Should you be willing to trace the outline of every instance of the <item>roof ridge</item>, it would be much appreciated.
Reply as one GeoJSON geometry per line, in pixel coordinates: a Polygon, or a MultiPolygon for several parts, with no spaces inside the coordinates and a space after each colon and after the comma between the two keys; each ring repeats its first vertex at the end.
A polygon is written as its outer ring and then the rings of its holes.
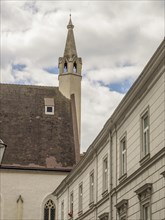
{"type": "Polygon", "coordinates": [[[22,87],[20,86],[25,87],[23,86],[28,87],[38,87],[36,88],[41,87],[46,88],[44,87],[49,88],[60,88],[58,86],[54,86],[40,85],[32,85],[28,84],[30,85],[26,84],[20,84],[6,83],[0,83],[0,85],[14,86],[18,86],[22,87]]]}

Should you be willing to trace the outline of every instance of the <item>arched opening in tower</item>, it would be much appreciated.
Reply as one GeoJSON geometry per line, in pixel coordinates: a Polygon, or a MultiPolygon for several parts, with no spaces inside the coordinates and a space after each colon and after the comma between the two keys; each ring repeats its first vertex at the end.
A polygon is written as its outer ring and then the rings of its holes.
{"type": "Polygon", "coordinates": [[[64,73],[67,73],[68,70],[67,63],[66,61],[64,64],[64,73]]]}
{"type": "Polygon", "coordinates": [[[73,73],[77,73],[77,66],[76,61],[73,66],[73,73]]]}

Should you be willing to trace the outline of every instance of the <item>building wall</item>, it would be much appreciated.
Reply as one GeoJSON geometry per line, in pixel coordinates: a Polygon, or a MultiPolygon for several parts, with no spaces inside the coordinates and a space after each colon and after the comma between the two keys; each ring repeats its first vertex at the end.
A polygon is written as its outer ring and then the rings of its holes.
{"type": "Polygon", "coordinates": [[[71,74],[60,74],[59,77],[59,89],[62,94],[67,98],[70,99],[72,94],[76,95],[75,96],[75,100],[76,114],[77,119],[78,133],[79,141],[80,141],[81,123],[81,77],[82,79],[81,75],[75,74],[69,73],[71,74]]]}
{"type": "Polygon", "coordinates": [[[55,172],[33,171],[5,170],[1,170],[0,177],[0,187],[1,203],[0,220],[13,220],[17,219],[17,201],[20,194],[23,200],[23,219],[30,220],[34,220],[43,219],[43,215],[44,203],[50,198],[56,200],[51,195],[54,190],[66,176],[69,173],[55,172]]]}
{"type": "MultiPolygon", "coordinates": [[[[145,84],[139,89],[134,98],[123,112],[119,118],[119,115],[114,124],[112,115],[110,126],[105,125],[100,133],[88,150],[83,159],[65,180],[62,186],[58,187],[55,193],[59,202],[65,196],[66,209],[65,218],[69,218],[69,201],[68,192],[73,191],[75,196],[74,199],[74,206],[73,219],[101,219],[108,215],[108,219],[115,220],[119,220],[123,211],[121,207],[122,202],[125,202],[127,220],[138,219],[142,219],[141,214],[141,202],[143,197],[147,196],[151,209],[152,219],[157,220],[165,220],[165,180],[162,174],[165,169],[165,66],[155,61],[154,65],[152,60],[152,69],[148,68],[148,80],[144,82],[146,76],[143,73],[143,80],[140,82],[145,84]],[[149,153],[142,157],[142,117],[147,109],[149,120],[149,153]],[[121,164],[121,154],[120,156],[121,141],[124,136],[126,141],[126,170],[125,174],[121,176],[120,170],[121,164]],[[90,172],[93,168],[95,176],[94,188],[95,192],[94,206],[89,206],[89,183],[90,172]],[[108,188],[106,193],[103,192],[103,160],[106,155],[108,159],[108,188]],[[78,187],[80,182],[83,182],[83,212],[78,214],[78,187]],[[151,192],[148,188],[144,195],[144,187],[151,187],[151,192]],[[157,67],[154,71],[153,66],[157,65],[157,67]]],[[[129,92],[129,96],[126,101],[133,95],[129,92]]],[[[61,219],[60,213],[56,219],[61,219]]],[[[134,92],[135,88],[130,91],[134,92]]]]}

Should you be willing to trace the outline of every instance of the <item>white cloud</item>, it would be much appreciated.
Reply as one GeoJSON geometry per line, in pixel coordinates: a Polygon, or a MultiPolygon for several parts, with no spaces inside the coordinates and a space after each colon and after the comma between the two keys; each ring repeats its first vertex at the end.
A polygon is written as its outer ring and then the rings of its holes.
{"type": "Polygon", "coordinates": [[[119,102],[123,97],[125,95],[112,91],[111,91],[106,87],[102,86],[98,83],[93,83],[86,78],[82,81],[82,119],[83,117],[82,124],[82,150],[85,150],[92,142],[101,129],[106,121],[112,113],[119,102]]]}
{"type": "MultiPolygon", "coordinates": [[[[156,1],[57,1],[3,1],[1,4],[2,8],[1,12],[1,37],[1,81],[11,83],[19,83],[17,82],[31,83],[39,85],[51,85],[58,86],[58,81],[57,76],[46,72],[43,68],[58,67],[58,57],[62,57],[64,49],[67,32],[66,28],[69,18],[70,8],[72,11],[72,20],[75,26],[74,30],[78,54],[83,59],[82,104],[82,141],[83,151],[86,149],[101,128],[123,96],[123,95],[117,92],[111,91],[106,86],[113,83],[121,84],[122,87],[125,80],[127,80],[131,83],[136,79],[164,37],[164,18],[163,1],[156,1]],[[26,68],[22,71],[12,71],[12,64],[25,64],[26,68]]],[[[123,87],[123,91],[129,89],[123,87]]]]}

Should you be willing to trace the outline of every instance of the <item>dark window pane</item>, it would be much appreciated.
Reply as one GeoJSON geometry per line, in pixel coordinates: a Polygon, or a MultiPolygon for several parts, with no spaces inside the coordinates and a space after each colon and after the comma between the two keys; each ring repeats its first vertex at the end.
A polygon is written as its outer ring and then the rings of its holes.
{"type": "Polygon", "coordinates": [[[47,112],[52,112],[52,107],[47,107],[47,112]]]}
{"type": "Polygon", "coordinates": [[[51,210],[51,220],[55,220],[55,209],[53,207],[51,210]]]}
{"type": "Polygon", "coordinates": [[[49,211],[50,210],[45,208],[44,211],[44,220],[48,220],[49,211]]]}

